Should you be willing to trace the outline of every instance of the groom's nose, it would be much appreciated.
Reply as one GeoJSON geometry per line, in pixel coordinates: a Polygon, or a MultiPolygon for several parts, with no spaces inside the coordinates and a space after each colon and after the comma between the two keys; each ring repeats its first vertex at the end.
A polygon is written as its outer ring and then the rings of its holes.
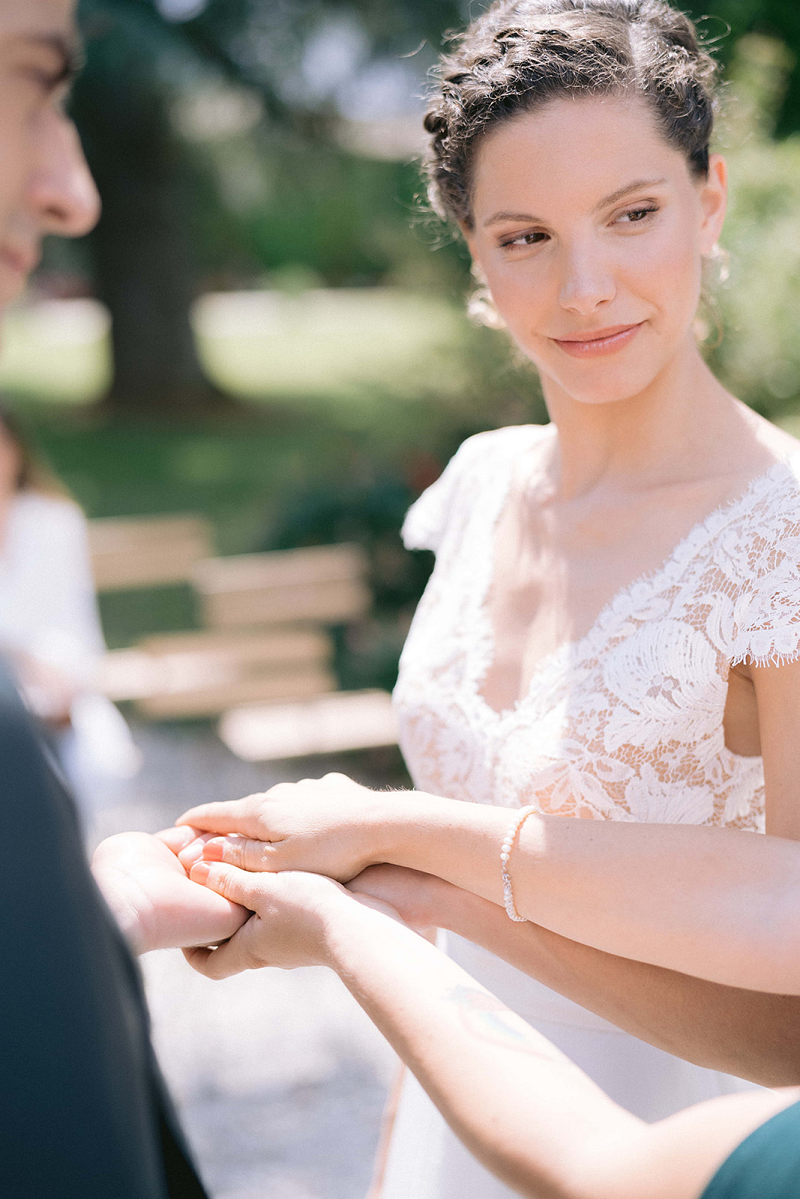
{"type": "Polygon", "coordinates": [[[29,212],[37,221],[42,232],[67,237],[79,237],[89,232],[98,221],[101,209],[100,197],[86,162],[76,128],[70,119],[61,111],[54,109],[43,123],[40,132],[37,159],[27,188],[26,205],[29,212]]]}

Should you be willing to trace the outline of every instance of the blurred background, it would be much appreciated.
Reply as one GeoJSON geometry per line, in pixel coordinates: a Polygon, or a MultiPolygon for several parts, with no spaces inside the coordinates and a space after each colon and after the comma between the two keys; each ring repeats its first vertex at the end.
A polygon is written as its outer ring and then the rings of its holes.
{"type": "MultiPolygon", "coordinates": [[[[465,437],[484,428],[545,419],[536,377],[511,352],[503,335],[468,323],[469,264],[460,243],[426,212],[418,168],[426,77],[446,32],[483,7],[475,0],[82,0],[87,62],[71,103],[105,206],[98,230],[79,243],[51,242],[28,292],[9,316],[0,350],[0,390],[9,407],[90,519],[183,513],[202,518],[218,555],[226,556],[347,542],[362,548],[372,606],[356,621],[329,621],[335,684],[346,691],[391,688],[405,631],[430,569],[428,555],[404,553],[398,534],[404,512],[465,437]]],[[[172,955],[152,955],[146,966],[160,1045],[213,1191],[221,1199],[356,1199],[365,1193],[391,1062],[380,1041],[331,981],[313,972],[208,986],[172,955]]],[[[729,157],[733,197],[724,242],[731,264],[702,316],[709,358],[726,385],[757,410],[800,434],[800,6],[781,0],[714,0],[688,7],[727,69],[717,147],[729,157]]],[[[335,767],[378,786],[408,783],[395,746],[275,762],[242,761],[219,741],[212,720],[150,721],[126,708],[145,761],[141,773],[92,809],[95,837],[125,827],[157,828],[198,798],[225,798],[335,767]]],[[[186,632],[204,624],[194,589],[180,582],[108,589],[100,598],[104,636],[111,650],[134,646],[145,635],[186,632]]]]}

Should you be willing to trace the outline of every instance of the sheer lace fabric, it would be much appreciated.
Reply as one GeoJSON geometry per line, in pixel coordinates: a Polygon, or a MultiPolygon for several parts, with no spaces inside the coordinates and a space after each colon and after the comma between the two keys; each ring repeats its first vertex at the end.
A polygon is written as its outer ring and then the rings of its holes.
{"type": "Polygon", "coordinates": [[[543,812],[579,817],[669,823],[718,824],[754,830],[763,829],[764,781],[761,758],[737,756],[724,745],[723,718],[730,667],[745,660],[760,665],[791,660],[800,655],[800,455],[757,477],[739,498],[714,512],[691,530],[657,571],[622,589],[602,611],[586,636],[561,646],[538,663],[525,696],[505,712],[496,712],[483,698],[480,688],[493,659],[493,633],[486,604],[492,573],[494,528],[506,502],[516,459],[544,435],[540,426],[523,426],[480,434],[464,443],[439,480],[411,507],[403,530],[407,547],[435,550],[436,566],[417,611],[403,652],[395,695],[403,750],[417,788],[442,796],[507,806],[535,804],[543,812]]]}

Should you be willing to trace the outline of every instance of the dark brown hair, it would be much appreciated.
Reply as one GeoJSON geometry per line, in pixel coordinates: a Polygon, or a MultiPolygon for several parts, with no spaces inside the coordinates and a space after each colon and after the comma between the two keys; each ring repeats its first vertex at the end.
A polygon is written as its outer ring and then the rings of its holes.
{"type": "Polygon", "coordinates": [[[684,153],[693,176],[707,177],[715,106],[716,62],[700,42],[692,21],[662,0],[498,0],[455,41],[455,49],[441,60],[424,124],[432,139],[425,162],[430,202],[439,216],[471,226],[472,173],[478,141],[495,126],[561,96],[639,95],[649,105],[667,142],[684,153]]]}

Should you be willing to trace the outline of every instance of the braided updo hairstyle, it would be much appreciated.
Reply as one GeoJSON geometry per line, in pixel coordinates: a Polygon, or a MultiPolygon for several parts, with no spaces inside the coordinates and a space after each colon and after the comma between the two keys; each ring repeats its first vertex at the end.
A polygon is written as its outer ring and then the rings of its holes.
{"type": "Polygon", "coordinates": [[[478,142],[496,126],[556,98],[591,96],[639,96],[648,104],[667,142],[683,153],[694,177],[707,177],[715,106],[716,62],[702,46],[692,21],[663,0],[498,0],[455,41],[455,49],[441,60],[424,123],[431,138],[425,162],[430,203],[439,216],[472,228],[472,178],[478,142]]]}

